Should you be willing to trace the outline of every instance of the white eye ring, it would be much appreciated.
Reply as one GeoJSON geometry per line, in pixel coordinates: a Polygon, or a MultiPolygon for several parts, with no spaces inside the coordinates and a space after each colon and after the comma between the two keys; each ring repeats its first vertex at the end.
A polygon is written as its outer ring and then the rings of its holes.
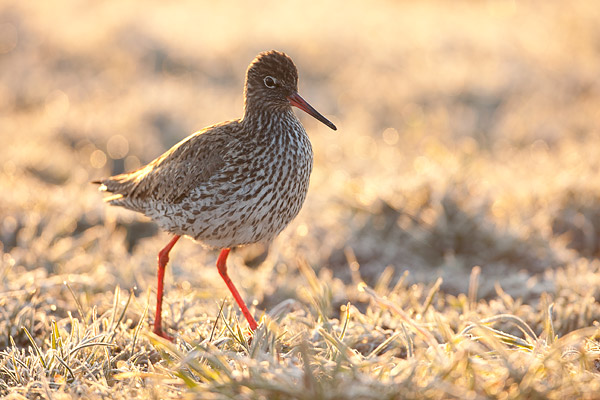
{"type": "Polygon", "coordinates": [[[265,86],[272,89],[276,87],[277,81],[276,79],[270,76],[266,76],[264,79],[264,82],[265,86]]]}

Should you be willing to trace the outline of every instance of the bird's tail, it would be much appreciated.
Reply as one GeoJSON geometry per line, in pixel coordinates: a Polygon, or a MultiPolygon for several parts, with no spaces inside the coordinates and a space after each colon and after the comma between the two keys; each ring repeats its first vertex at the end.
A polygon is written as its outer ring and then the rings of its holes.
{"type": "Polygon", "coordinates": [[[102,200],[112,205],[124,206],[123,201],[127,196],[132,186],[129,174],[123,174],[91,181],[90,183],[99,185],[98,190],[102,192],[112,193],[112,195],[106,197],[102,200]]]}

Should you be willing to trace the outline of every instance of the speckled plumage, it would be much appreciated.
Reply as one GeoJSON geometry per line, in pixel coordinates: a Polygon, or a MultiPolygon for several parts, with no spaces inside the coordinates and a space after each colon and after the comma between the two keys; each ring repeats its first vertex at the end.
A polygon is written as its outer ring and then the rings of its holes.
{"type": "MultiPolygon", "coordinates": [[[[180,235],[185,235],[207,246],[223,249],[261,241],[270,241],[289,224],[298,213],[306,197],[313,160],[312,148],[305,130],[291,109],[292,104],[307,112],[333,129],[336,127],[304,101],[297,93],[297,70],[291,59],[283,53],[270,51],[258,55],[248,68],[244,91],[244,116],[240,119],[213,125],[186,138],[149,164],[135,171],[99,180],[101,190],[113,193],[106,201],[144,214],[152,219],[163,229],[177,236],[164,250],[168,261],[168,252],[180,235]]],[[[159,293],[162,301],[162,286],[161,263],[165,264],[159,255],[159,293]]],[[[160,324],[160,303],[157,307],[157,317],[160,324]]],[[[226,253],[219,270],[225,265],[226,253]]],[[[159,324],[157,333],[162,334],[159,324]]]]}
{"type": "Polygon", "coordinates": [[[254,95],[253,88],[262,84],[261,74],[280,75],[279,80],[289,84],[294,89],[297,85],[297,72],[291,60],[280,52],[262,53],[250,66],[247,75],[245,110],[244,118],[208,127],[188,137],[146,166],[135,171],[101,180],[103,190],[117,194],[107,199],[110,204],[121,206],[143,213],[155,221],[162,229],[178,235],[186,235],[208,246],[218,248],[232,247],[272,239],[297,215],[305,199],[312,167],[313,153],[307,134],[288,103],[263,104],[260,90],[254,95]],[[264,66],[258,62],[265,59],[264,66]],[[256,74],[259,79],[251,79],[256,74]]]}
{"type": "Polygon", "coordinates": [[[162,229],[178,235],[186,235],[208,246],[218,248],[232,247],[255,242],[271,240],[297,215],[305,198],[312,166],[313,152],[306,133],[290,109],[283,118],[272,119],[267,126],[258,130],[245,128],[244,121],[234,121],[208,128],[191,136],[145,167],[133,173],[118,176],[102,181],[107,190],[120,195],[109,200],[110,204],[122,206],[143,213],[155,221],[162,229]]]}

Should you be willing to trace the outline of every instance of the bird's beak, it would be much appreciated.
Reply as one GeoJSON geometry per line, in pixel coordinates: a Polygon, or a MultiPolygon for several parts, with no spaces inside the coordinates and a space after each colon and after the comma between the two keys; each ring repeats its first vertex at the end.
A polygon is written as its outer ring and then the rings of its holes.
{"type": "Polygon", "coordinates": [[[337,130],[336,126],[316,110],[307,102],[296,92],[295,92],[290,95],[287,98],[291,105],[296,107],[304,111],[329,127],[334,130],[337,130]]]}

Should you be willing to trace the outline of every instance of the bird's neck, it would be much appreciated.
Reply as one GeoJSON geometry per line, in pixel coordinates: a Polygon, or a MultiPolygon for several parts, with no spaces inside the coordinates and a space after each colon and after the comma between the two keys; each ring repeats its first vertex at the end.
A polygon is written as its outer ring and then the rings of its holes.
{"type": "Polygon", "coordinates": [[[271,109],[268,108],[250,107],[245,108],[244,116],[241,121],[245,131],[254,135],[259,135],[268,134],[274,130],[294,130],[298,125],[301,129],[300,123],[290,107],[275,108],[271,109]]]}

